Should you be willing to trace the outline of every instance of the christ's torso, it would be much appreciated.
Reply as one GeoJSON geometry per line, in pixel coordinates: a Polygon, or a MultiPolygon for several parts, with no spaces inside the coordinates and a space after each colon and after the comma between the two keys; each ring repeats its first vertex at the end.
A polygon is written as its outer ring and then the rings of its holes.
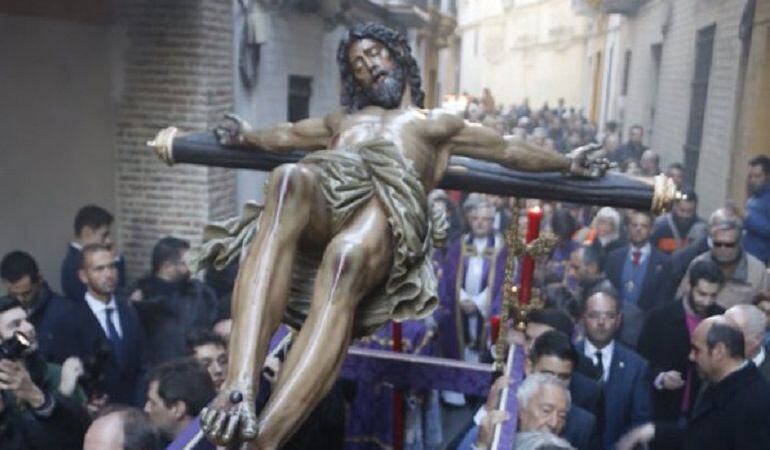
{"type": "Polygon", "coordinates": [[[450,154],[450,138],[464,126],[464,122],[457,117],[444,113],[430,112],[413,108],[387,110],[377,107],[369,107],[353,114],[327,118],[327,122],[333,128],[334,136],[332,149],[349,148],[369,140],[382,139],[392,142],[406,158],[412,161],[426,191],[432,189],[442,177],[450,154]]]}

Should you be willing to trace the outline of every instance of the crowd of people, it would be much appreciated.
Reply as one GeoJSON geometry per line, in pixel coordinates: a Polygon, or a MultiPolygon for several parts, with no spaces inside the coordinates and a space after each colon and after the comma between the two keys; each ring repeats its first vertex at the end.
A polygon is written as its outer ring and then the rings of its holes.
{"type": "MultiPolygon", "coordinates": [[[[519,417],[511,418],[499,409],[499,395],[512,381],[504,376],[494,383],[486,400],[452,391],[407,391],[404,447],[413,450],[447,448],[488,448],[493,425],[506,420],[518,421],[517,448],[627,449],[646,441],[655,449],[770,448],[770,331],[770,158],[761,155],[749,161],[749,199],[744,208],[725,205],[701,219],[697,214],[698,195],[684,183],[682,164],[672,164],[665,170],[684,194],[670,212],[655,218],[645,212],[529,200],[521,202],[487,194],[435,191],[430,196],[432,207],[449,218],[448,240],[436,249],[433,260],[439,288],[439,308],[427,319],[403,323],[404,352],[476,362],[493,361],[492,317],[500,314],[505,281],[519,282],[518,270],[506,281],[508,256],[504,235],[513,222],[526,229],[526,208],[539,207],[544,212],[542,230],[558,237],[549,257],[538,259],[534,280],[535,292],[543,307],[530,312],[525,332],[508,337],[523,346],[527,355],[526,376],[517,391],[519,417]],[[475,413],[464,427],[442,427],[442,411],[462,408],[475,413]]],[[[225,384],[230,320],[230,297],[238,266],[194,275],[187,264],[188,241],[166,236],[154,245],[146,276],[135,282],[126,278],[124,260],[111,238],[112,214],[91,204],[76,212],[73,237],[61,266],[59,295],[44,278],[33,256],[19,249],[6,253],[0,263],[0,276],[8,294],[0,299],[0,441],[3,449],[157,449],[173,440],[225,384]]],[[[659,156],[643,145],[643,128],[634,125],[623,145],[618,125],[609,122],[600,132],[581,112],[563,105],[532,110],[527,101],[502,111],[488,92],[466,103],[465,118],[519,136],[539,146],[564,153],[591,142],[600,142],[618,171],[649,176],[660,174],[659,156]]],[[[378,449],[392,446],[392,387],[340,380],[285,448],[378,449]]],[[[264,401],[285,354],[288,328],[280,329],[260,379],[260,401],[264,401]]],[[[390,326],[353,345],[389,349],[393,344],[390,326]]]]}
{"type": "MultiPolygon", "coordinates": [[[[646,212],[531,201],[519,206],[539,206],[545,212],[543,230],[549,230],[559,239],[548,258],[539,262],[534,281],[543,307],[529,314],[524,335],[516,338],[527,352],[526,378],[518,388],[518,431],[530,443],[531,433],[556,435],[567,441],[547,448],[630,449],[641,443],[656,449],[687,449],[770,448],[770,360],[766,357],[770,340],[770,268],[770,211],[770,157],[760,156],[749,160],[748,200],[744,208],[729,204],[701,218],[697,215],[698,195],[683,181],[684,166],[672,163],[666,170],[683,194],[670,212],[655,218],[646,212]]],[[[504,245],[497,246],[511,220],[526,221],[523,207],[518,218],[512,217],[506,199],[471,193],[446,208],[462,211],[468,225],[466,231],[456,230],[461,251],[450,245],[440,265],[442,307],[439,313],[450,317],[438,325],[439,337],[458,336],[444,353],[469,361],[491,360],[491,343],[482,330],[500,307],[501,265],[507,256],[504,245]]],[[[531,111],[526,101],[503,112],[486,91],[480,100],[468,102],[466,117],[564,153],[593,140],[603,142],[605,155],[620,172],[651,177],[660,173],[658,154],[642,145],[643,128],[632,125],[627,141],[621,145],[617,127],[609,123],[601,134],[574,110],[560,106],[531,111]]],[[[512,419],[499,411],[496,398],[508,380],[501,379],[465,430],[457,449],[488,448],[493,424],[512,419]]],[[[442,393],[446,401],[463,401],[453,393],[442,393]]]]}

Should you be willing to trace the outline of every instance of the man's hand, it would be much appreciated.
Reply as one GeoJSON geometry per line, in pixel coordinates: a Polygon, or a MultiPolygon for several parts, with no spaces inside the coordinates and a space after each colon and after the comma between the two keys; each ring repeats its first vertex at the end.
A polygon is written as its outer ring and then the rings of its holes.
{"type": "Polygon", "coordinates": [[[487,412],[491,412],[498,409],[500,405],[500,399],[502,391],[507,387],[511,385],[512,379],[508,376],[503,375],[497,378],[491,387],[486,400],[484,407],[487,412]]]}
{"type": "Polygon", "coordinates": [[[653,423],[649,422],[633,429],[620,438],[615,447],[618,450],[633,450],[638,445],[649,443],[655,437],[655,427],[653,423]]]}
{"type": "Polygon", "coordinates": [[[135,302],[139,302],[143,301],[143,294],[142,290],[137,288],[131,294],[129,298],[129,300],[135,302]]]}
{"type": "Polygon", "coordinates": [[[596,157],[596,153],[602,148],[601,144],[593,143],[576,148],[566,155],[571,162],[570,172],[576,175],[584,177],[595,178],[602,176],[608,169],[612,167],[612,163],[608,159],[596,157]]]}
{"type": "Polygon", "coordinates": [[[238,146],[244,144],[244,138],[243,133],[251,130],[251,126],[246,121],[234,114],[225,114],[225,121],[214,129],[215,136],[216,136],[219,143],[224,146],[238,146]]]}
{"type": "Polygon", "coordinates": [[[685,383],[680,372],[672,370],[673,371],[669,371],[661,373],[661,383],[663,388],[667,390],[676,390],[680,389],[684,387],[685,383]]]}
{"type": "Polygon", "coordinates": [[[73,393],[77,385],[78,379],[83,375],[84,371],[82,361],[78,358],[73,356],[65,360],[62,366],[61,373],[61,378],[59,386],[59,392],[66,397],[70,397],[73,393]]]}
{"type": "Polygon", "coordinates": [[[45,396],[43,392],[32,380],[28,371],[22,362],[14,361],[4,359],[0,361],[0,390],[12,390],[18,400],[25,402],[35,409],[42,407],[45,403],[45,396]]]}
{"type": "Polygon", "coordinates": [[[492,439],[494,435],[494,430],[497,425],[506,421],[509,420],[510,416],[507,411],[496,410],[491,412],[485,416],[479,428],[479,432],[475,443],[475,447],[481,449],[488,449],[491,444],[492,439]]]}

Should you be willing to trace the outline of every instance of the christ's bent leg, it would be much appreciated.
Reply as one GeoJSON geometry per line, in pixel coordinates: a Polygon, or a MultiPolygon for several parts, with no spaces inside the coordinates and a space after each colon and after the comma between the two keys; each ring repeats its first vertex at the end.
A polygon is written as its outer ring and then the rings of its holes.
{"type": "Polygon", "coordinates": [[[302,233],[318,232],[318,224],[323,223],[325,206],[316,196],[315,174],[304,166],[291,164],[279,167],[272,172],[266,193],[266,206],[260,218],[259,229],[239,270],[233,293],[232,316],[234,321],[229,348],[229,366],[225,385],[213,402],[201,414],[202,428],[209,439],[222,445],[229,443],[237,434],[244,440],[255,439],[258,429],[254,407],[259,370],[263,364],[271,337],[280,323],[287,304],[294,255],[302,233]],[[308,225],[312,214],[313,226],[308,225]]]}
{"type": "Polygon", "coordinates": [[[352,336],[356,307],[364,296],[386,279],[392,258],[391,238],[387,217],[377,200],[371,200],[355,217],[330,243],[325,252],[317,278],[310,312],[285,361],[271,396],[260,417],[260,432],[252,448],[267,449],[276,449],[285,442],[328,392],[336,380],[352,336]]]}

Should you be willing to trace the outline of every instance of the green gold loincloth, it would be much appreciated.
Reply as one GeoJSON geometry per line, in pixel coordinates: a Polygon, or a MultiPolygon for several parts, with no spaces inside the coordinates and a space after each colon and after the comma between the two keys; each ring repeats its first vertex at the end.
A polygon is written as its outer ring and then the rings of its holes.
{"type": "MultiPolygon", "coordinates": [[[[394,247],[393,261],[386,282],[363,299],[357,309],[353,334],[357,337],[370,334],[389,320],[401,321],[429,316],[438,304],[436,281],[431,257],[433,239],[444,240],[448,226],[445,216],[432,207],[429,216],[427,197],[412,162],[387,141],[370,141],[349,149],[320,151],[309,154],[299,163],[321,169],[320,186],[329,208],[334,235],[339,232],[355,212],[375,196],[386,209],[394,247]]],[[[210,266],[221,269],[241,255],[254,237],[262,207],[253,202],[245,206],[242,216],[207,226],[204,232],[202,246],[190,252],[192,268],[196,270],[210,266]]],[[[321,261],[320,257],[297,251],[292,274],[290,296],[284,320],[295,327],[301,325],[309,311],[315,277],[321,261]]]]}

